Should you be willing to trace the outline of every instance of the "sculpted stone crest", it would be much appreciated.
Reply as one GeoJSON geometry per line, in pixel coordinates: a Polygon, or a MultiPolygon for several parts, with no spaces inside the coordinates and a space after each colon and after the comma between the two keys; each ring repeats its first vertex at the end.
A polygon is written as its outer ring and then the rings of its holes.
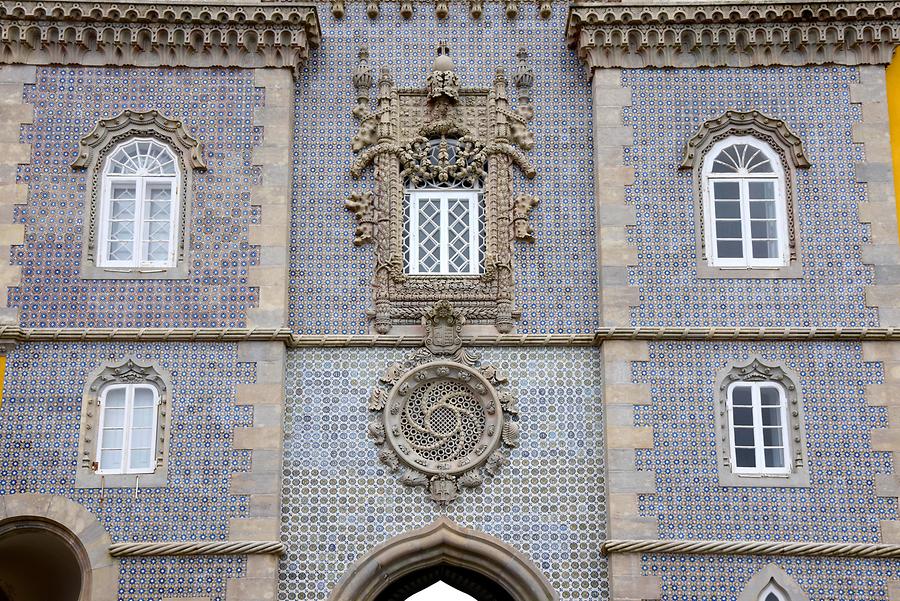
{"type": "Polygon", "coordinates": [[[519,428],[512,418],[518,411],[512,395],[497,389],[507,382],[505,375],[493,366],[481,364],[478,357],[460,348],[454,331],[461,318],[445,300],[424,317],[431,340],[451,344],[434,346],[436,353],[424,348],[414,352],[403,362],[389,365],[370,397],[369,410],[373,412],[368,432],[379,447],[379,459],[392,471],[402,471],[401,482],[406,485],[426,487],[431,500],[445,504],[455,499],[463,489],[481,486],[486,474],[495,475],[508,460],[507,449],[518,446],[519,428]]]}

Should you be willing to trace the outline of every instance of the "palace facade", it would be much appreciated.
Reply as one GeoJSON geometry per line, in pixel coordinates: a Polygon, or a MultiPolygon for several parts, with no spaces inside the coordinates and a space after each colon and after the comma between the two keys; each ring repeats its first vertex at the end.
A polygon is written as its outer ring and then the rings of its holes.
{"type": "Polygon", "coordinates": [[[900,67],[890,65],[900,38],[900,2],[613,3],[506,0],[395,0],[235,3],[0,0],[0,532],[0,601],[400,601],[440,580],[482,601],[828,601],[900,601],[900,260],[894,178],[900,166],[900,67]]]}

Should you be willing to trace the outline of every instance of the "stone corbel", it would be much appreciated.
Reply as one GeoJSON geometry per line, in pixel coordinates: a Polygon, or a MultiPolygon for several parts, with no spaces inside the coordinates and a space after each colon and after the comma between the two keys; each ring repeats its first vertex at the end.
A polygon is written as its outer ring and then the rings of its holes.
{"type": "Polygon", "coordinates": [[[352,193],[349,198],[345,203],[345,207],[355,215],[357,219],[357,223],[354,241],[354,245],[359,246],[373,241],[373,235],[375,226],[374,207],[372,193],[352,193]]]}

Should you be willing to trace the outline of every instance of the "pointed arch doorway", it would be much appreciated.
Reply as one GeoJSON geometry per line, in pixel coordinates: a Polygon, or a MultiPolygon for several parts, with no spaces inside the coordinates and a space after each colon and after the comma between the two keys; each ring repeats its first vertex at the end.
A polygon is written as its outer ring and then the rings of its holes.
{"type": "Polygon", "coordinates": [[[376,548],[354,565],[333,590],[328,601],[404,601],[417,592],[441,581],[479,601],[558,601],[558,596],[538,568],[526,557],[494,537],[458,525],[446,518],[440,518],[429,526],[393,538],[376,548]]]}

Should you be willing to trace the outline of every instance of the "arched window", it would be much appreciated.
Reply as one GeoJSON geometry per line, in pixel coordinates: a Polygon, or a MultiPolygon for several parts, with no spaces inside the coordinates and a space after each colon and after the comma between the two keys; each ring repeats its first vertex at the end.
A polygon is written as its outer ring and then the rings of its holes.
{"type": "Polygon", "coordinates": [[[706,247],[710,264],[719,267],[780,267],[788,264],[789,252],[784,170],[780,159],[769,145],[751,136],[730,136],[713,145],[703,161],[703,189],[705,196],[706,247]]]}
{"type": "Polygon", "coordinates": [[[97,450],[97,474],[130,474],[153,473],[156,467],[156,448],[158,408],[160,398],[158,389],[150,384],[111,384],[102,389],[99,402],[100,414],[100,426],[97,450]]]}
{"type": "MultiPolygon", "coordinates": [[[[485,216],[481,180],[475,177],[458,179],[454,178],[429,177],[413,179],[406,187],[404,203],[404,271],[411,275],[477,275],[483,272],[485,229],[485,216]]],[[[427,141],[427,156],[432,166],[456,165],[459,140],[443,137],[427,141]]]]}
{"type": "Polygon", "coordinates": [[[165,268],[175,266],[181,178],[176,155],[169,146],[153,138],[132,138],[121,143],[111,151],[104,162],[101,183],[101,193],[98,266],[102,267],[141,268],[165,268]]]}
{"type": "Polygon", "coordinates": [[[791,601],[785,591],[773,581],[762,590],[759,596],[759,601],[791,601]]]}

